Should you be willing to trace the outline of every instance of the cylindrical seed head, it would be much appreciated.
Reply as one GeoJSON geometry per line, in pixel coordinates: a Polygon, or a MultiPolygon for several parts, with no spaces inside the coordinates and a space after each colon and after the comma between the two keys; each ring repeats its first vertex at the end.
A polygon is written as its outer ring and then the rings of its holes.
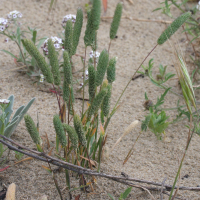
{"type": "Polygon", "coordinates": [[[82,145],[86,147],[87,146],[87,142],[86,137],[84,132],[82,123],[80,118],[76,113],[74,116],[74,127],[78,136],[79,140],[82,145]]]}
{"type": "Polygon", "coordinates": [[[64,45],[65,51],[66,49],[68,53],[70,58],[71,58],[73,49],[73,30],[72,21],[70,20],[68,20],[66,24],[65,31],[65,38],[64,45]]]}
{"type": "Polygon", "coordinates": [[[62,147],[66,147],[67,143],[66,136],[63,128],[62,123],[58,115],[54,115],[53,121],[54,127],[60,143],[61,143],[62,147]]]}
{"type": "Polygon", "coordinates": [[[116,37],[117,31],[120,23],[122,12],[122,7],[123,9],[122,4],[123,3],[118,3],[116,7],[112,23],[110,29],[110,39],[114,39],[116,37]]]}
{"type": "Polygon", "coordinates": [[[111,83],[115,81],[115,76],[116,72],[115,74],[116,68],[116,58],[114,57],[115,58],[111,58],[108,65],[107,72],[107,79],[109,83],[111,83]]]}
{"type": "Polygon", "coordinates": [[[42,145],[42,141],[39,135],[39,132],[37,131],[37,127],[36,127],[34,122],[32,118],[27,114],[24,116],[25,123],[27,130],[29,133],[33,141],[36,145],[42,145]]]}
{"type": "Polygon", "coordinates": [[[59,68],[58,56],[56,51],[52,40],[50,38],[48,41],[48,47],[49,57],[51,68],[52,74],[53,72],[54,81],[55,85],[60,85],[61,81],[61,78],[59,68]]]}
{"type": "Polygon", "coordinates": [[[76,50],[78,45],[81,32],[83,21],[83,12],[81,8],[78,8],[76,17],[76,21],[74,25],[73,34],[73,47],[72,54],[73,56],[76,52],[76,50]]]}
{"type": "Polygon", "coordinates": [[[98,86],[102,84],[104,77],[104,76],[106,72],[108,63],[109,57],[107,50],[104,49],[101,53],[99,57],[97,68],[96,77],[96,86],[98,86]]]}
{"type": "Polygon", "coordinates": [[[191,15],[191,12],[187,12],[181,15],[173,21],[171,25],[168,26],[158,39],[157,42],[160,46],[161,45],[165,42],[178,30],[191,15]]]}
{"type": "Polygon", "coordinates": [[[95,91],[96,87],[95,82],[95,75],[96,73],[94,68],[93,65],[89,65],[88,70],[89,84],[88,82],[89,88],[88,86],[89,93],[89,97],[91,103],[92,100],[95,96],[95,91]]]}
{"type": "Polygon", "coordinates": [[[65,131],[67,131],[68,134],[72,144],[72,146],[75,150],[76,149],[78,148],[78,136],[74,128],[67,124],[63,124],[63,127],[65,131]]]}
{"type": "Polygon", "coordinates": [[[54,82],[53,76],[51,72],[50,68],[46,62],[44,58],[37,48],[36,47],[31,40],[26,39],[22,40],[22,41],[25,47],[28,52],[36,61],[38,65],[38,66],[41,70],[47,81],[47,82],[52,83],[54,82]]]}

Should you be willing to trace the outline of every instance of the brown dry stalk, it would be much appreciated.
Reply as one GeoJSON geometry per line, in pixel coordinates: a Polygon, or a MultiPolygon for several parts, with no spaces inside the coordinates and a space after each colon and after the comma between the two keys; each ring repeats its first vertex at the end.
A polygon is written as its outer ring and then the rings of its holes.
{"type": "MultiPolygon", "coordinates": [[[[115,176],[103,173],[96,172],[96,171],[84,168],[80,166],[74,165],[70,163],[58,159],[50,156],[42,152],[40,152],[33,150],[18,143],[4,136],[0,135],[1,138],[4,138],[0,139],[0,143],[2,143],[7,146],[10,150],[13,150],[24,154],[25,155],[32,157],[38,160],[52,164],[81,174],[87,174],[87,175],[103,177],[109,179],[134,187],[138,187],[144,189],[144,188],[148,190],[155,191],[161,191],[161,185],[163,188],[163,192],[166,191],[170,191],[173,186],[157,182],[150,181],[127,177],[119,176],[115,176]],[[138,185],[136,185],[129,181],[154,185],[160,187],[153,187],[138,185]],[[13,144],[17,146],[18,147],[16,147],[12,145],[5,141],[8,141],[13,144]]],[[[181,190],[200,191],[200,187],[191,187],[179,186],[179,190],[181,190]]],[[[175,189],[177,188],[176,186],[175,189]]]]}
{"type": "MultiPolygon", "coordinates": [[[[127,19],[136,21],[147,22],[155,22],[160,23],[171,24],[172,22],[172,21],[158,20],[153,19],[153,20],[146,19],[136,18],[131,17],[127,16],[122,16],[121,19],[127,19]]],[[[101,17],[102,20],[112,19],[114,17],[108,16],[106,17],[101,17]]]]}

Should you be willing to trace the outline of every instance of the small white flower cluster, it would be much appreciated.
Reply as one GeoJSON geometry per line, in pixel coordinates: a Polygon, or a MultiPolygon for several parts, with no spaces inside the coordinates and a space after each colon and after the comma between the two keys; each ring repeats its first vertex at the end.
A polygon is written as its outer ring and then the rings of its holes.
{"type": "MultiPolygon", "coordinates": [[[[60,49],[64,50],[64,44],[61,38],[59,38],[55,36],[56,37],[51,36],[50,40],[51,38],[54,44],[54,46],[56,50],[57,51],[62,50],[60,49]]],[[[47,38],[44,42],[43,46],[41,48],[43,49],[44,55],[48,55],[48,42],[49,38],[47,38]]]]}
{"type": "Polygon", "coordinates": [[[40,74],[40,81],[41,83],[44,82],[44,75],[42,74],[40,74]]]}
{"type": "Polygon", "coordinates": [[[200,1],[199,1],[196,7],[200,12],[200,1]]]}
{"type": "Polygon", "coordinates": [[[0,104],[7,104],[11,101],[10,100],[4,99],[0,99],[0,104]]]}
{"type": "Polygon", "coordinates": [[[96,57],[94,58],[99,58],[100,54],[100,53],[96,51],[97,52],[91,51],[90,54],[90,58],[96,57]]]}
{"type": "Polygon", "coordinates": [[[3,18],[0,18],[0,31],[3,32],[8,26],[8,20],[3,18]]]}
{"type": "Polygon", "coordinates": [[[22,17],[22,13],[18,11],[15,10],[11,12],[7,15],[9,19],[13,19],[20,18],[22,17]]]}
{"type": "MultiPolygon", "coordinates": [[[[86,70],[85,73],[85,80],[89,79],[88,78],[88,70],[86,70]]],[[[82,77],[83,79],[83,76],[82,77]]]]}
{"type": "Polygon", "coordinates": [[[79,88],[81,89],[83,87],[83,83],[80,83],[79,88]]]}
{"type": "Polygon", "coordinates": [[[68,14],[70,15],[67,15],[63,17],[62,26],[65,27],[66,22],[69,20],[71,20],[74,24],[76,20],[76,15],[68,14]]]}

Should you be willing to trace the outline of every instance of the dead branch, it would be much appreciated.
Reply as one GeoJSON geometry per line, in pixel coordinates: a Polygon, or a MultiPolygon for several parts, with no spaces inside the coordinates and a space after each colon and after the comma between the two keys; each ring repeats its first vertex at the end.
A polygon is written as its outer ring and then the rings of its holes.
{"type": "MultiPolygon", "coordinates": [[[[158,20],[152,19],[154,20],[145,19],[135,18],[127,16],[122,16],[121,19],[127,19],[136,21],[149,22],[155,22],[160,23],[171,24],[172,22],[172,21],[158,20]]],[[[108,16],[106,17],[101,17],[102,20],[111,19],[114,17],[108,16]]]]}
{"type": "MultiPolygon", "coordinates": [[[[117,182],[123,183],[123,184],[138,188],[145,190],[149,193],[149,191],[147,190],[154,191],[170,191],[173,185],[169,185],[161,183],[150,181],[133,178],[121,176],[115,176],[103,173],[99,173],[93,170],[87,169],[80,166],[74,165],[72,164],[45,154],[46,153],[36,151],[22,145],[4,136],[0,135],[1,138],[4,138],[0,140],[0,142],[7,146],[10,150],[13,150],[19,152],[28,156],[44,162],[47,162],[60,167],[76,172],[79,174],[83,174],[102,177],[110,179],[117,182]],[[132,182],[136,182],[140,183],[153,185],[156,186],[160,186],[158,187],[152,187],[133,184],[132,182]],[[5,141],[9,141],[11,143],[9,143],[5,141]],[[16,147],[14,146],[12,145],[16,145],[16,147]]],[[[200,191],[200,187],[191,187],[179,186],[179,190],[185,190],[200,191]]]]}

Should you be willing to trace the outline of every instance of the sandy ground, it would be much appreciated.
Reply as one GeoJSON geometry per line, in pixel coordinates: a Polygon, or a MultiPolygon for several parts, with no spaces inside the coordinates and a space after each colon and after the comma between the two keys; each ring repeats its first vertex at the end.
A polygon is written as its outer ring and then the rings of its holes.
{"type": "MultiPolygon", "coordinates": [[[[146,92],[151,100],[155,102],[157,98],[163,91],[153,86],[147,78],[134,80],[129,86],[125,94],[120,102],[121,108],[112,119],[108,129],[108,138],[106,146],[109,157],[105,157],[101,165],[101,171],[109,174],[120,175],[122,171],[132,177],[160,182],[167,178],[166,183],[172,184],[178,168],[180,160],[183,154],[187,138],[187,129],[183,126],[189,122],[185,121],[168,127],[166,133],[171,142],[158,141],[154,134],[149,131],[142,134],[135,146],[133,155],[125,165],[122,164],[124,159],[137,137],[140,131],[140,125],[130,134],[124,138],[118,146],[111,153],[109,150],[123,132],[128,125],[135,120],[143,120],[146,112],[143,107],[144,99],[144,93],[146,92]]],[[[118,57],[117,66],[117,75],[116,80],[113,85],[112,106],[113,106],[129,79],[143,59],[156,43],[156,41],[160,34],[165,28],[165,24],[152,22],[139,22],[126,19],[122,19],[117,39],[111,44],[110,55],[118,57]]],[[[50,87],[46,84],[39,86],[33,84],[34,81],[27,75],[22,74],[15,71],[9,71],[16,67],[11,57],[1,52],[0,55],[0,65],[1,69],[0,78],[0,98],[7,98],[10,94],[15,94],[15,100],[14,109],[16,110],[19,106],[27,103],[32,97],[36,97],[36,101],[29,111],[29,113],[35,121],[39,112],[40,132],[42,136],[48,134],[50,141],[55,142],[55,134],[52,122],[53,115],[58,112],[55,95],[39,91],[50,87]]],[[[67,14],[75,14],[78,6],[84,8],[84,4],[88,2],[87,0],[77,0],[73,1],[59,0],[53,16],[48,14],[49,1],[45,0],[0,0],[0,17],[4,17],[9,12],[13,10],[20,10],[23,14],[22,22],[24,27],[28,26],[40,28],[39,37],[49,36],[53,36],[62,31],[61,22],[63,16],[67,14]]],[[[15,182],[17,185],[17,200],[35,200],[40,198],[43,194],[47,195],[49,200],[58,200],[59,196],[50,175],[41,167],[44,163],[33,160],[14,165],[5,171],[0,173],[0,185],[15,182]]],[[[199,136],[195,135],[191,143],[189,150],[182,167],[181,178],[188,174],[188,178],[180,179],[179,184],[186,186],[197,186],[200,182],[200,161],[199,146],[200,140],[199,136]]],[[[124,5],[123,16],[130,16],[134,18],[165,20],[170,20],[158,12],[152,13],[152,10],[159,7],[161,0],[143,1],[135,0],[133,5],[124,0],[124,5]]],[[[106,193],[110,193],[117,197],[128,187],[106,179],[97,178],[97,186],[94,187],[96,193],[87,195],[80,191],[73,192],[73,200],[77,194],[81,194],[81,199],[109,199],[106,193]]],[[[154,58],[155,68],[155,72],[158,71],[159,64],[168,65],[168,71],[174,72],[172,49],[168,42],[162,46],[159,46],[149,58],[154,58]]],[[[103,20],[101,23],[98,35],[98,48],[99,52],[108,47],[109,37],[110,20],[103,20]]],[[[35,148],[25,128],[23,120],[11,138],[34,149],[35,148]]],[[[150,199],[149,194],[133,187],[128,199],[150,199]]],[[[199,192],[180,191],[178,196],[184,199],[200,199],[199,192]]],[[[3,43],[4,37],[0,35],[0,48],[8,50],[16,53],[16,47],[13,42],[3,43]]],[[[169,93],[166,98],[164,107],[176,106],[177,97],[169,93]]],[[[118,1],[112,0],[108,0],[108,10],[106,16],[112,16],[116,5],[118,1]]],[[[183,51],[191,49],[187,46],[184,33],[175,39],[183,46],[183,51]]],[[[84,50],[84,45],[83,40],[86,21],[84,17],[84,24],[80,43],[78,49],[78,54],[83,54],[84,50]]],[[[64,173],[56,174],[60,188],[62,189],[66,187],[64,173]]],[[[79,181],[74,176],[71,183],[72,187],[78,187],[79,181]]],[[[170,86],[175,86],[175,90],[180,93],[180,91],[177,86],[177,81],[170,81],[170,86]]],[[[11,152],[10,160],[6,165],[12,165],[16,159],[11,152]]],[[[81,101],[76,100],[76,110],[80,110],[81,101]]],[[[160,195],[157,193],[152,193],[155,199],[159,199],[160,195]]],[[[64,189],[62,193],[65,198],[67,198],[67,191],[64,189]]],[[[175,9],[171,9],[175,15],[179,14],[175,9]]],[[[168,198],[165,194],[163,200],[168,198]]],[[[174,117],[175,113],[170,113],[174,117]]]]}

